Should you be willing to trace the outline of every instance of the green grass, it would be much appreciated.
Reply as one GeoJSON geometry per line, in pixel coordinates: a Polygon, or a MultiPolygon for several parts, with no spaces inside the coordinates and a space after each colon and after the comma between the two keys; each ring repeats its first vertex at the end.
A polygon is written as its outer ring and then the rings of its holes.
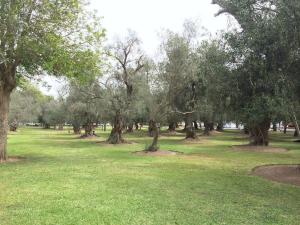
{"type": "Polygon", "coordinates": [[[292,135],[272,134],[272,145],[287,148],[291,151],[284,153],[237,152],[230,149],[231,145],[247,143],[247,139],[236,132],[226,132],[220,135],[203,139],[203,144],[187,144],[182,141],[183,136],[171,137],[161,136],[160,141],[160,148],[164,150],[174,150],[184,152],[184,155],[164,157],[148,157],[131,154],[135,151],[142,150],[152,141],[141,132],[125,136],[136,144],[113,146],[96,142],[106,139],[108,133],[100,133],[101,139],[81,140],[65,131],[59,131],[36,129],[21,129],[18,133],[9,136],[9,155],[25,157],[22,161],[0,165],[0,225],[18,224],[23,225],[99,225],[103,224],[120,225],[174,225],[223,224],[234,225],[238,224],[269,225],[299,225],[300,217],[300,188],[290,185],[276,183],[250,175],[251,169],[258,165],[300,163],[300,143],[292,143],[292,135]]]}

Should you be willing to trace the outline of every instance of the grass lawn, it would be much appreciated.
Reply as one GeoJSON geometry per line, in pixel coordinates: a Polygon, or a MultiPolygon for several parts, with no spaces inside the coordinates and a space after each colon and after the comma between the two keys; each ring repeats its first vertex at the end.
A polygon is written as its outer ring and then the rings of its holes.
{"type": "Polygon", "coordinates": [[[246,137],[236,132],[230,131],[211,137],[201,137],[202,143],[190,144],[182,141],[183,136],[161,136],[160,141],[160,149],[182,151],[184,155],[155,157],[132,154],[132,152],[142,150],[152,141],[141,132],[124,136],[135,144],[114,146],[96,142],[105,140],[109,133],[100,133],[101,138],[86,140],[79,139],[65,131],[44,130],[36,128],[21,129],[17,134],[9,134],[9,155],[25,157],[20,162],[0,164],[0,225],[18,224],[23,225],[110,225],[179,225],[226,224],[231,225],[242,224],[265,225],[300,225],[300,187],[272,182],[250,174],[253,167],[266,164],[300,164],[300,143],[292,143],[292,135],[272,134],[272,145],[289,149],[290,151],[282,153],[241,152],[232,150],[229,146],[247,143],[246,137]]]}

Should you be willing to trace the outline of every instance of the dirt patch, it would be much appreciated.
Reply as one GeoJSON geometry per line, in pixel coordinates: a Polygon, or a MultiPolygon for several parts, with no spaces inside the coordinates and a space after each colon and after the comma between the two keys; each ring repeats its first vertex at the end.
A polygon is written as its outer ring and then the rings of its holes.
{"type": "Polygon", "coordinates": [[[128,145],[133,144],[138,144],[136,142],[124,140],[125,141],[119,144],[112,144],[105,140],[106,141],[99,141],[95,143],[99,144],[112,145],[123,145],[130,144],[128,145]]]}
{"type": "Polygon", "coordinates": [[[174,131],[176,132],[172,131],[171,132],[169,131],[165,132],[161,132],[160,135],[163,136],[168,136],[166,137],[173,136],[182,136],[185,134],[183,133],[178,132],[174,131]]]}
{"type": "Polygon", "coordinates": [[[5,161],[0,161],[0,165],[1,164],[13,163],[21,161],[25,159],[24,157],[10,157],[5,161]]]}
{"type": "Polygon", "coordinates": [[[274,153],[280,153],[287,152],[288,150],[284,148],[275,147],[267,146],[261,146],[243,145],[239,145],[235,146],[232,146],[233,149],[239,151],[259,152],[274,153]]]}
{"type": "Polygon", "coordinates": [[[182,143],[187,144],[203,144],[203,140],[201,140],[201,139],[197,137],[198,138],[192,139],[193,138],[184,139],[181,141],[182,143]]]}
{"type": "Polygon", "coordinates": [[[207,137],[216,136],[223,134],[225,132],[222,132],[214,130],[215,131],[211,131],[210,130],[209,135],[207,135],[202,132],[201,132],[199,136],[203,137],[207,137]]]}
{"type": "Polygon", "coordinates": [[[77,138],[82,139],[93,139],[98,138],[101,136],[95,135],[82,135],[77,138]]]}
{"type": "Polygon", "coordinates": [[[184,154],[182,152],[167,150],[159,150],[154,152],[148,151],[142,151],[134,152],[134,154],[135,154],[143,156],[171,156],[180,155],[184,154]]]}
{"type": "Polygon", "coordinates": [[[300,186],[300,165],[268,165],[266,166],[260,166],[253,169],[252,174],[258,176],[263,177],[269,180],[282,183],[295,185],[300,186]]]}

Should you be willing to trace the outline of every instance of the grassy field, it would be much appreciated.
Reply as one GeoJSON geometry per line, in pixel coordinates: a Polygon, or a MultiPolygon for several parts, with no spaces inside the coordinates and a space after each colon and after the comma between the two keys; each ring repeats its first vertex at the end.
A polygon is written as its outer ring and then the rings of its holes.
{"type": "Polygon", "coordinates": [[[300,187],[276,183],[250,175],[252,168],[259,165],[300,163],[300,143],[292,143],[292,135],[272,134],[272,145],[288,148],[290,151],[283,153],[240,152],[232,150],[229,146],[247,143],[246,137],[233,131],[211,137],[201,137],[199,144],[189,144],[182,141],[183,136],[170,137],[161,135],[160,148],[164,150],[174,150],[186,153],[178,156],[150,157],[131,154],[135,151],[143,150],[151,141],[142,131],[125,137],[135,143],[113,146],[97,142],[105,140],[109,133],[101,133],[98,139],[83,140],[65,131],[44,130],[43,129],[21,129],[18,133],[9,135],[9,155],[25,157],[20,162],[0,164],[0,225],[18,224],[23,225],[111,225],[175,225],[226,224],[231,225],[242,224],[265,225],[300,225],[300,187]]]}

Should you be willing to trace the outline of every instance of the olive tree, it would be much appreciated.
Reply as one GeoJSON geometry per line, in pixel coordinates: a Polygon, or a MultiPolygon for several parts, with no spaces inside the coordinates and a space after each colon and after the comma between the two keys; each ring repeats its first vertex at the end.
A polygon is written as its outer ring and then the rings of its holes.
{"type": "Polygon", "coordinates": [[[268,133],[271,121],[279,114],[283,114],[282,110],[286,109],[286,105],[290,105],[290,99],[286,93],[287,82],[290,78],[291,71],[296,71],[299,55],[296,53],[299,49],[299,19],[299,1],[286,1],[256,0],[252,1],[246,0],[214,0],[213,3],[217,4],[222,8],[219,13],[228,13],[236,19],[241,27],[234,32],[226,35],[229,50],[232,54],[232,62],[234,69],[235,78],[233,82],[235,86],[233,98],[236,111],[243,122],[249,128],[252,139],[251,143],[255,145],[269,145],[269,140],[268,133]],[[289,23],[292,23],[292,29],[289,23]]]}
{"type": "Polygon", "coordinates": [[[28,123],[37,122],[38,116],[40,112],[40,102],[42,97],[43,99],[43,94],[36,88],[34,86],[27,82],[23,82],[21,86],[13,92],[11,96],[11,100],[9,118],[9,126],[11,131],[17,131],[18,125],[21,123],[26,124],[24,123],[28,123]]]}
{"type": "Polygon", "coordinates": [[[109,45],[108,54],[112,60],[112,64],[113,68],[111,73],[113,80],[118,84],[112,84],[116,87],[119,86],[119,90],[116,90],[115,94],[114,109],[115,116],[113,124],[113,128],[109,137],[108,142],[112,144],[117,144],[123,142],[122,134],[122,130],[125,122],[125,117],[127,117],[128,129],[129,133],[133,131],[132,111],[132,105],[134,101],[134,93],[136,88],[138,88],[134,86],[134,81],[138,75],[144,67],[144,55],[141,50],[140,45],[140,41],[133,32],[129,31],[128,35],[126,36],[124,40],[118,38],[115,43],[110,46],[109,45]],[[121,90],[125,89],[125,93],[121,90]],[[125,101],[125,104],[120,103],[125,101]]]}
{"type": "Polygon", "coordinates": [[[181,34],[168,31],[166,33],[162,44],[163,54],[163,60],[159,65],[161,76],[161,84],[166,91],[170,112],[168,117],[170,130],[172,130],[177,121],[170,121],[170,119],[175,119],[180,118],[185,121],[186,127],[186,138],[196,138],[196,135],[193,123],[196,117],[197,98],[198,100],[197,91],[197,85],[195,81],[197,73],[197,62],[198,60],[196,55],[197,37],[196,29],[189,29],[194,26],[185,26],[185,31],[181,34]]]}

